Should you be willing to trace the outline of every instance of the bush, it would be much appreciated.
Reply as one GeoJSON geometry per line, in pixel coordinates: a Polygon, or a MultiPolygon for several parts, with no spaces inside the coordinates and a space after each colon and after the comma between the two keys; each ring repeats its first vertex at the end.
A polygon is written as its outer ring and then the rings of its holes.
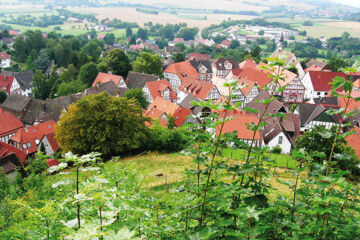
{"type": "Polygon", "coordinates": [[[148,142],[146,148],[148,150],[169,153],[174,152],[178,152],[184,149],[187,142],[187,133],[185,129],[179,128],[170,129],[162,127],[159,122],[160,121],[155,121],[153,126],[150,131],[148,142]]]}
{"type": "Polygon", "coordinates": [[[282,150],[280,146],[276,146],[272,148],[271,153],[278,154],[279,154],[283,151],[282,150]]]}

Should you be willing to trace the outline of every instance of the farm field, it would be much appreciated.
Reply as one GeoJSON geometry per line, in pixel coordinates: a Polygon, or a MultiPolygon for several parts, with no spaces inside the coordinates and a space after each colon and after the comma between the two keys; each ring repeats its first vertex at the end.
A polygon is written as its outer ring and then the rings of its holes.
{"type": "Polygon", "coordinates": [[[360,22],[345,21],[326,19],[312,19],[296,18],[292,19],[288,18],[270,18],[269,21],[285,22],[290,24],[299,30],[303,31],[303,30],[307,31],[307,35],[313,37],[319,37],[323,36],[328,37],[339,37],[342,33],[346,31],[350,33],[354,37],[360,37],[360,22]],[[311,20],[315,24],[312,26],[302,26],[302,23],[307,20],[311,20]]]}
{"type": "Polygon", "coordinates": [[[215,14],[201,14],[179,13],[179,15],[170,14],[166,13],[159,13],[158,15],[148,14],[142,12],[138,12],[135,8],[124,8],[120,7],[108,8],[93,8],[89,7],[83,8],[73,8],[69,8],[70,11],[87,14],[95,14],[100,20],[106,18],[112,19],[117,18],[123,21],[136,22],[141,26],[150,21],[154,23],[164,24],[168,23],[173,24],[186,22],[189,27],[198,27],[200,30],[213,24],[218,24],[227,19],[230,18],[233,20],[249,20],[255,18],[255,16],[241,15],[215,14]],[[206,16],[206,20],[203,18],[206,16]]]}

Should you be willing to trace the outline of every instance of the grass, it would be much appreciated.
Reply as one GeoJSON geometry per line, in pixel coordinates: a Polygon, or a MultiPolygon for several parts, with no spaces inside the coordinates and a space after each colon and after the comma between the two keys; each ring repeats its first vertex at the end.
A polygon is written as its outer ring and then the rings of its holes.
{"type": "MultiPolygon", "coordinates": [[[[145,186],[154,190],[155,192],[160,191],[164,191],[169,184],[170,188],[183,184],[186,169],[191,169],[195,168],[195,164],[193,162],[191,157],[185,156],[178,154],[163,154],[151,153],[145,155],[125,158],[118,161],[112,161],[104,163],[105,169],[115,168],[116,169],[121,169],[125,167],[133,167],[146,181],[145,186]]],[[[277,175],[267,180],[276,190],[286,195],[289,191],[288,187],[278,183],[276,179],[286,180],[293,179],[293,176],[284,169],[288,163],[290,169],[296,167],[296,163],[290,156],[278,154],[268,154],[277,162],[271,167],[276,171],[277,175]]],[[[247,151],[240,149],[236,150],[226,149],[223,152],[223,158],[226,159],[232,153],[233,160],[230,160],[230,163],[238,160],[242,160],[247,151]]],[[[49,176],[47,179],[49,182],[54,183],[68,177],[68,175],[57,174],[49,176]]],[[[221,178],[225,181],[232,181],[232,176],[226,173],[221,175],[221,178]]],[[[94,172],[81,172],[82,179],[85,179],[91,176],[94,172]]]]}

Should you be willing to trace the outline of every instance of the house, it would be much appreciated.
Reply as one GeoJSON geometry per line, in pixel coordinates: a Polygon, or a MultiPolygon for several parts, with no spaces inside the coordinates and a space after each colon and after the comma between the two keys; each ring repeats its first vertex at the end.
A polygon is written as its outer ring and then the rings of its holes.
{"type": "Polygon", "coordinates": [[[277,58],[281,59],[285,61],[285,66],[283,67],[288,68],[294,66],[296,67],[298,74],[299,78],[301,79],[304,77],[305,73],[304,69],[303,69],[301,64],[298,60],[296,56],[292,53],[287,51],[282,47],[277,46],[279,47],[277,49],[271,56],[271,58],[277,58]]]}
{"type": "Polygon", "coordinates": [[[164,99],[161,97],[157,97],[153,102],[148,108],[148,109],[143,112],[143,115],[149,117],[154,120],[157,119],[160,121],[161,125],[166,126],[168,122],[168,117],[170,116],[174,118],[174,124],[179,127],[180,126],[184,124],[187,116],[191,113],[191,110],[185,108],[177,105],[164,99]]]}
{"type": "Polygon", "coordinates": [[[282,94],[282,101],[285,103],[299,103],[304,101],[305,93],[306,90],[304,86],[299,78],[293,78],[290,83],[286,85],[286,86],[282,94]]]}
{"type": "Polygon", "coordinates": [[[134,44],[130,45],[130,49],[134,51],[141,51],[145,48],[144,44],[140,43],[141,44],[134,44]]]}
{"type": "Polygon", "coordinates": [[[202,44],[206,46],[211,47],[214,45],[215,45],[215,43],[213,39],[208,40],[210,39],[200,39],[199,42],[199,44],[202,44]]]}
{"type": "Polygon", "coordinates": [[[193,104],[194,100],[196,102],[200,102],[201,100],[191,95],[189,95],[185,97],[178,105],[184,108],[191,110],[191,113],[190,113],[185,121],[185,123],[189,122],[194,123],[199,123],[201,119],[209,114],[210,114],[211,110],[207,108],[203,108],[201,105],[195,106],[193,104]]]}
{"type": "MultiPolygon", "coordinates": [[[[239,140],[248,145],[252,145],[254,147],[261,147],[261,136],[258,130],[255,133],[246,126],[249,124],[257,124],[259,120],[257,116],[254,114],[249,114],[239,111],[232,111],[231,113],[226,116],[234,118],[230,120],[226,122],[225,122],[222,130],[222,134],[229,133],[236,131],[238,140],[239,140]],[[254,136],[254,141],[253,139],[254,136]]],[[[216,130],[216,135],[219,135],[220,131],[220,126],[218,126],[216,130]]],[[[222,114],[224,113],[220,113],[220,117],[222,114]]]]}
{"type": "MultiPolygon", "coordinates": [[[[257,110],[257,113],[259,117],[263,115],[264,111],[268,114],[285,113],[289,112],[288,111],[287,107],[283,103],[276,99],[268,104],[265,104],[261,102],[267,99],[270,99],[270,94],[266,91],[261,91],[253,100],[246,105],[247,108],[251,108],[257,110]]],[[[267,115],[265,119],[269,118],[267,115]]]]}
{"type": "Polygon", "coordinates": [[[21,32],[17,30],[10,30],[9,33],[9,35],[14,36],[16,36],[20,34],[21,32]]]}
{"type": "Polygon", "coordinates": [[[55,132],[54,127],[56,123],[55,121],[49,121],[41,123],[37,125],[35,125],[23,128],[17,131],[12,137],[9,142],[9,146],[10,145],[24,152],[27,156],[28,157],[34,157],[37,151],[41,141],[46,134],[54,133],[55,132]]]}
{"type": "Polygon", "coordinates": [[[195,60],[199,61],[210,60],[210,56],[206,54],[195,53],[191,53],[188,57],[187,60],[195,60]]]}
{"type": "Polygon", "coordinates": [[[92,85],[92,87],[97,86],[95,85],[105,83],[110,81],[114,82],[115,85],[119,88],[127,88],[127,86],[122,76],[112,74],[108,73],[105,73],[99,72],[97,76],[92,85]]]}
{"type": "MultiPolygon", "coordinates": [[[[310,71],[306,73],[304,77],[301,81],[305,88],[306,89],[305,94],[305,99],[310,99],[324,97],[329,96],[331,92],[332,87],[331,83],[335,77],[341,77],[346,78],[346,74],[341,72],[326,72],[310,71]]],[[[342,88],[338,90],[342,92],[342,88]]]]}
{"type": "Polygon", "coordinates": [[[98,84],[94,87],[89,88],[80,93],[70,95],[53,99],[42,100],[38,99],[32,99],[24,96],[18,95],[10,95],[0,107],[4,113],[10,113],[18,118],[26,125],[33,125],[34,123],[38,123],[50,120],[58,121],[63,111],[66,111],[69,105],[84,97],[92,94],[96,94],[104,92],[112,96],[116,96],[123,97],[126,90],[126,88],[118,88],[113,81],[109,81],[102,84],[98,84]]]}
{"type": "Polygon", "coordinates": [[[214,74],[218,77],[226,79],[232,79],[233,75],[232,73],[233,69],[237,69],[239,68],[239,64],[234,60],[230,58],[218,58],[218,59],[214,61],[212,65],[213,71],[214,74]]]}
{"type": "Polygon", "coordinates": [[[321,61],[314,59],[309,60],[307,63],[305,63],[306,70],[304,71],[307,72],[305,71],[311,68],[318,69],[320,69],[317,71],[331,71],[329,66],[325,61],[321,61]]]}
{"type": "Polygon", "coordinates": [[[282,149],[282,153],[290,154],[293,149],[295,145],[295,141],[298,136],[300,136],[300,119],[299,115],[290,113],[285,113],[285,118],[277,117],[270,118],[266,120],[267,124],[261,132],[263,141],[265,146],[271,149],[278,146],[282,149]]]}
{"type": "Polygon", "coordinates": [[[158,80],[160,81],[156,81],[146,82],[145,85],[142,90],[144,93],[144,95],[147,100],[150,106],[153,102],[157,97],[165,98],[164,99],[170,102],[176,103],[177,97],[176,93],[175,93],[170,84],[167,80],[158,80]]]}
{"type": "Polygon", "coordinates": [[[13,92],[13,89],[17,89],[19,87],[17,82],[14,82],[14,76],[9,76],[2,74],[0,76],[0,90],[5,91],[9,96],[12,90],[13,92]],[[13,84],[14,83],[14,86],[13,84]]]}
{"type": "Polygon", "coordinates": [[[165,49],[165,54],[166,52],[167,56],[170,56],[176,53],[182,52],[181,51],[180,47],[176,46],[166,46],[165,49]]]}
{"type": "Polygon", "coordinates": [[[253,69],[257,67],[257,63],[253,60],[252,59],[249,59],[245,60],[239,64],[240,71],[241,71],[247,68],[253,68],[253,69]]]}
{"type": "Polygon", "coordinates": [[[4,69],[5,68],[9,68],[11,64],[11,56],[5,52],[0,52],[0,60],[1,60],[0,64],[0,68],[4,69]]]}
{"type": "MultiPolygon", "coordinates": [[[[4,156],[1,156],[0,154],[0,170],[2,167],[3,172],[6,174],[8,179],[10,183],[14,182],[17,176],[17,170],[22,168],[22,166],[16,154],[15,153],[11,153],[4,156]]],[[[0,151],[1,153],[1,149],[0,151]]]]}
{"type": "Polygon", "coordinates": [[[200,80],[209,81],[212,79],[213,74],[210,60],[196,60],[194,59],[189,61],[190,63],[196,70],[200,75],[199,78],[200,80]]]}
{"type": "Polygon", "coordinates": [[[10,95],[3,103],[1,106],[3,113],[9,113],[20,119],[24,116],[30,103],[32,99],[30,98],[19,95],[10,95]]]}
{"type": "Polygon", "coordinates": [[[329,115],[325,112],[329,109],[331,108],[327,107],[322,106],[324,105],[318,104],[300,103],[297,108],[296,111],[300,116],[300,128],[301,132],[305,132],[310,130],[315,126],[319,126],[317,125],[323,126],[327,129],[329,129],[334,125],[339,123],[339,117],[336,115],[329,115]]]}
{"type": "Polygon", "coordinates": [[[14,72],[4,71],[3,74],[9,76],[13,76],[14,78],[12,86],[10,92],[10,94],[15,94],[24,96],[28,97],[32,97],[33,95],[32,91],[33,89],[33,74],[32,70],[26,70],[28,71],[20,72],[14,72]]]}
{"type": "Polygon", "coordinates": [[[55,133],[47,133],[49,134],[45,134],[42,139],[41,138],[39,145],[38,143],[37,151],[40,151],[41,145],[43,145],[45,149],[45,154],[48,156],[52,156],[60,150],[59,146],[55,138],[55,133]]]}
{"type": "Polygon", "coordinates": [[[104,40],[105,36],[105,34],[98,34],[97,37],[98,40],[104,40]]]}
{"type": "Polygon", "coordinates": [[[179,90],[178,99],[181,102],[187,95],[191,95],[204,101],[212,100],[216,100],[221,96],[219,91],[215,85],[209,82],[201,80],[194,79],[188,78],[190,79],[185,79],[179,87],[178,90],[179,90]]]}
{"type": "Polygon", "coordinates": [[[231,43],[231,41],[227,40],[223,40],[221,43],[221,47],[226,48],[226,49],[230,47],[231,43]]]}
{"type": "Polygon", "coordinates": [[[3,113],[5,114],[0,114],[0,142],[3,142],[8,143],[8,142],[12,136],[16,133],[16,131],[24,127],[23,123],[17,118],[13,115],[9,113],[3,113]]]}
{"type": "Polygon", "coordinates": [[[22,151],[6,143],[2,142],[0,142],[0,157],[9,156],[7,155],[15,154],[17,158],[21,165],[24,165],[26,158],[26,154],[22,151]]]}
{"type": "Polygon", "coordinates": [[[243,103],[245,99],[245,97],[242,91],[244,89],[232,89],[232,92],[230,88],[225,86],[224,85],[224,84],[230,82],[222,78],[220,78],[215,76],[215,77],[212,78],[211,82],[216,86],[219,91],[220,95],[223,96],[228,97],[230,94],[230,90],[231,92],[232,98],[232,102],[236,103],[237,102],[241,102],[243,103]]]}
{"type": "Polygon", "coordinates": [[[173,47],[177,44],[183,43],[184,45],[185,42],[183,38],[174,38],[174,40],[173,41],[169,41],[168,44],[170,47],[173,47]]]}
{"type": "Polygon", "coordinates": [[[146,82],[150,82],[159,80],[159,78],[157,75],[149,74],[134,72],[130,71],[127,76],[126,83],[127,87],[130,89],[138,88],[142,90],[146,83],[146,82]]]}
{"type": "Polygon", "coordinates": [[[355,153],[360,159],[360,129],[357,125],[356,127],[355,125],[354,130],[357,133],[348,136],[344,139],[347,141],[347,145],[351,146],[355,151],[355,153]]]}
{"type": "Polygon", "coordinates": [[[200,75],[197,71],[191,64],[188,60],[183,62],[175,63],[172,64],[164,70],[164,78],[169,81],[173,89],[179,97],[179,88],[181,84],[185,81],[189,79],[194,80],[199,79],[200,75]]]}
{"type": "Polygon", "coordinates": [[[259,94],[260,90],[271,83],[272,81],[268,74],[258,69],[254,68],[246,68],[239,74],[238,79],[238,81],[241,86],[245,86],[245,88],[241,88],[242,93],[245,97],[245,103],[249,103],[255,97],[259,94]]]}

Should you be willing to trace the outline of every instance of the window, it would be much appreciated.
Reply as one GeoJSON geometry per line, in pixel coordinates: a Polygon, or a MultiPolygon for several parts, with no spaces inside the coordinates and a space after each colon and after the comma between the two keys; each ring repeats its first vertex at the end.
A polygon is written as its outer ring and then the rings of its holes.
{"type": "Polygon", "coordinates": [[[320,92],[317,92],[318,97],[320,94],[320,92]]]}
{"type": "Polygon", "coordinates": [[[278,144],[282,144],[283,138],[283,136],[279,136],[278,143],[278,144]]]}

